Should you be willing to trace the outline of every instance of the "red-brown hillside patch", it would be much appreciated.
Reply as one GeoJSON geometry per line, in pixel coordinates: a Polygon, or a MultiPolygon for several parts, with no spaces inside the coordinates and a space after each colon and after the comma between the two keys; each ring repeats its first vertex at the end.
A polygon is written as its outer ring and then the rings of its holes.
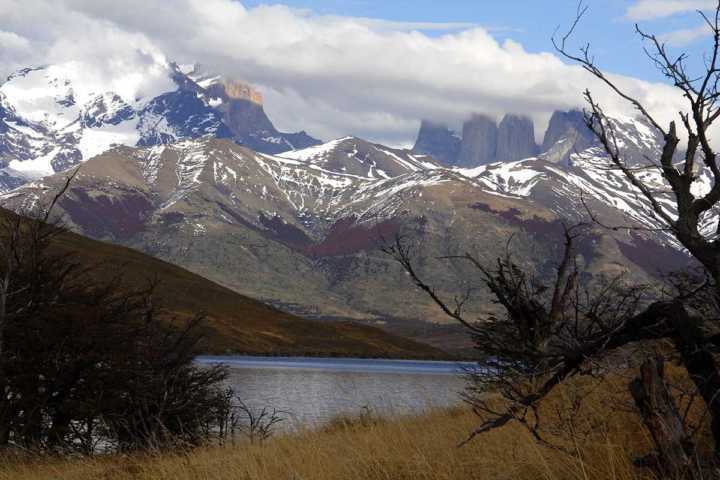
{"type": "Polygon", "coordinates": [[[399,232],[401,226],[399,221],[395,219],[384,220],[371,225],[358,224],[355,217],[349,217],[336,221],[324,240],[317,244],[306,247],[303,252],[310,256],[327,256],[346,255],[365,250],[376,248],[381,244],[383,238],[391,238],[399,232]]]}

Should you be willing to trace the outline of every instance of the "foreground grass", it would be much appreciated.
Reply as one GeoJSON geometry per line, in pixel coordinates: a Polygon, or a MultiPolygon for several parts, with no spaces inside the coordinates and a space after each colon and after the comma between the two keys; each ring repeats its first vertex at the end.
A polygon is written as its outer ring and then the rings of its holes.
{"type": "MultiPolygon", "coordinates": [[[[259,480],[368,480],[561,479],[640,479],[644,473],[633,466],[632,459],[647,452],[649,444],[634,414],[619,407],[618,401],[604,392],[590,399],[571,425],[556,420],[553,438],[568,450],[570,454],[538,444],[525,429],[515,423],[480,437],[466,447],[455,447],[479,421],[468,409],[461,408],[431,412],[420,416],[395,418],[391,420],[372,419],[338,420],[321,429],[277,437],[259,445],[240,442],[235,445],[200,449],[188,453],[83,459],[9,461],[0,466],[0,480],[86,479],[259,480]],[[579,430],[592,430],[592,436],[580,435],[579,430]]],[[[547,413],[567,411],[573,399],[562,393],[547,404],[547,413]]]]}
{"type": "Polygon", "coordinates": [[[435,479],[439,480],[486,479],[633,479],[641,478],[630,462],[629,452],[621,445],[611,441],[581,446],[576,456],[571,456],[537,445],[527,433],[517,428],[505,429],[482,438],[467,447],[455,448],[457,444],[477,421],[470,412],[438,412],[425,416],[366,426],[353,426],[332,431],[315,432],[275,439],[265,444],[205,449],[182,455],[170,455],[15,464],[1,469],[0,478],[9,480],[72,479],[98,479],[247,480],[355,479],[359,480],[402,479],[435,479]]]}

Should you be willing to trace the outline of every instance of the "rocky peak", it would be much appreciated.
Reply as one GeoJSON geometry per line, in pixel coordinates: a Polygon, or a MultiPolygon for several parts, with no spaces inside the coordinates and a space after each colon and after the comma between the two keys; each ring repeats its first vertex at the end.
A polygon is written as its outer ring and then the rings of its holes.
{"type": "Polygon", "coordinates": [[[516,115],[507,114],[499,124],[498,131],[496,159],[500,161],[514,161],[536,156],[538,148],[535,142],[534,129],[534,124],[530,118],[516,115]]]}
{"type": "Polygon", "coordinates": [[[496,158],[498,135],[498,128],[494,120],[486,115],[474,114],[469,120],[464,123],[462,141],[458,163],[459,166],[470,168],[494,162],[496,158]]]}
{"type": "Polygon", "coordinates": [[[255,89],[253,87],[246,83],[233,80],[222,79],[219,84],[224,88],[224,92],[229,98],[234,99],[246,100],[259,105],[263,105],[263,98],[262,93],[255,89]]]}
{"type": "Polygon", "coordinates": [[[442,164],[450,166],[456,165],[460,154],[461,138],[446,125],[432,122],[427,120],[422,120],[416,143],[412,150],[417,154],[429,155],[442,164]]]}
{"type": "Polygon", "coordinates": [[[468,167],[474,167],[498,161],[513,161],[527,158],[537,155],[538,148],[535,142],[533,121],[527,117],[510,114],[506,115],[498,126],[493,118],[480,114],[476,114],[464,123],[462,138],[445,125],[425,120],[421,125],[413,152],[430,155],[444,165],[468,167]]]}
{"type": "Polygon", "coordinates": [[[545,159],[555,163],[564,163],[568,161],[571,154],[584,150],[593,144],[595,140],[593,134],[589,129],[585,123],[584,114],[577,110],[571,110],[566,112],[558,111],[554,112],[551,118],[546,132],[541,150],[545,159]]]}
{"type": "Polygon", "coordinates": [[[246,100],[259,105],[263,104],[263,94],[248,83],[234,79],[220,76],[214,73],[201,64],[196,63],[191,65],[182,65],[172,64],[176,71],[182,76],[192,80],[198,86],[211,98],[217,98],[216,102],[223,100],[225,101],[233,99],[240,100],[246,100]]]}
{"type": "Polygon", "coordinates": [[[222,120],[232,134],[232,138],[238,143],[258,151],[265,153],[275,154],[291,150],[306,148],[313,145],[317,145],[321,142],[308,135],[303,131],[296,133],[286,133],[280,132],[276,129],[264,110],[262,93],[245,82],[227,78],[215,74],[200,65],[178,66],[179,71],[184,72],[200,89],[200,95],[207,105],[222,116],[222,120]]]}
{"type": "Polygon", "coordinates": [[[242,94],[239,87],[230,90],[232,94],[228,94],[224,84],[214,84],[207,88],[208,104],[223,115],[225,122],[237,137],[244,137],[252,133],[259,132],[267,136],[274,136],[276,131],[272,123],[265,113],[261,102],[253,101],[242,94]]]}

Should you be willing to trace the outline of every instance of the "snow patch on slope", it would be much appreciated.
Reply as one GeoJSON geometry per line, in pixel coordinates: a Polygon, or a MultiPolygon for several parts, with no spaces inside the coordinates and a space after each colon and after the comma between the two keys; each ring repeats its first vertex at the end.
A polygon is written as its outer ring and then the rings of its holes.
{"type": "Polygon", "coordinates": [[[286,152],[285,152],[277,156],[283,158],[304,161],[315,161],[324,159],[338,147],[342,143],[353,138],[348,136],[341,138],[316,146],[311,147],[304,149],[286,152]]]}
{"type": "Polygon", "coordinates": [[[454,171],[463,176],[475,179],[484,186],[491,192],[517,196],[526,197],[530,195],[534,187],[542,180],[546,178],[546,174],[533,164],[538,160],[533,158],[524,160],[504,163],[495,163],[471,169],[455,168],[454,171]]]}

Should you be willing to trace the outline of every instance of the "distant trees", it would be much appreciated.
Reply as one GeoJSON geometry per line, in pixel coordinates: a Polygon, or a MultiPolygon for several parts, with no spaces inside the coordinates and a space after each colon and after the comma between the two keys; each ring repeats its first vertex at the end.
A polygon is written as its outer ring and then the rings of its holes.
{"type": "MultiPolygon", "coordinates": [[[[618,277],[579,282],[580,275],[575,260],[575,242],[583,227],[566,228],[564,251],[551,284],[544,284],[517,265],[509,254],[490,267],[468,253],[454,258],[471,264],[506,314],[479,324],[465,317],[462,296],[453,303],[441,298],[415,267],[410,246],[400,238],[386,249],[403,267],[417,286],[432,298],[446,314],[468,328],[486,359],[475,373],[466,400],[487,418],[469,438],[515,420],[521,422],[540,440],[538,403],[567,378],[593,372],[595,363],[632,344],[662,340],[673,346],[675,359],[684,367],[703,405],[715,443],[715,458],[705,462],[720,461],[720,240],[716,231],[710,232],[702,226],[716,218],[720,201],[720,169],[709,132],[720,114],[720,2],[712,16],[701,14],[713,39],[702,73],[691,74],[686,55],[672,56],[658,37],[636,30],[649,45],[648,56],[688,102],[688,111],[680,114],[687,146],[680,152],[681,140],[675,121],[664,128],[639,101],[629,95],[596,65],[588,44],[577,55],[569,52],[566,44],[587,10],[580,4],[576,20],[566,35],[553,41],[559,53],[581,65],[639,112],[665,139],[659,158],[650,158],[644,169],[657,169],[669,188],[662,192],[644,182],[637,169],[626,164],[613,125],[589,91],[584,92],[589,107],[585,114],[586,123],[606,150],[611,167],[621,171],[649,203],[661,229],[673,235],[702,266],[701,274],[680,273],[671,281],[672,289],[658,295],[641,286],[628,285],[618,277]],[[485,401],[482,393],[490,386],[507,400],[504,409],[485,401]],[[712,184],[708,192],[697,192],[693,187],[701,169],[708,173],[712,184]]],[[[666,384],[662,359],[652,358],[643,361],[640,376],[628,386],[657,448],[656,465],[664,478],[701,478],[703,474],[693,433],[687,430],[666,384]]]]}
{"type": "Polygon", "coordinates": [[[200,336],[197,328],[203,317],[198,316],[179,326],[171,327],[167,319],[161,320],[153,300],[154,284],[133,288],[124,284],[121,273],[104,282],[92,266],[80,264],[73,254],[57,253],[52,244],[65,232],[59,224],[50,220],[53,206],[68,187],[70,180],[46,208],[27,211],[22,215],[0,211],[0,393],[0,446],[36,451],[93,453],[99,451],[122,451],[180,445],[192,446],[226,434],[232,407],[232,393],[224,384],[227,374],[223,367],[198,367],[192,363],[200,336]]]}

